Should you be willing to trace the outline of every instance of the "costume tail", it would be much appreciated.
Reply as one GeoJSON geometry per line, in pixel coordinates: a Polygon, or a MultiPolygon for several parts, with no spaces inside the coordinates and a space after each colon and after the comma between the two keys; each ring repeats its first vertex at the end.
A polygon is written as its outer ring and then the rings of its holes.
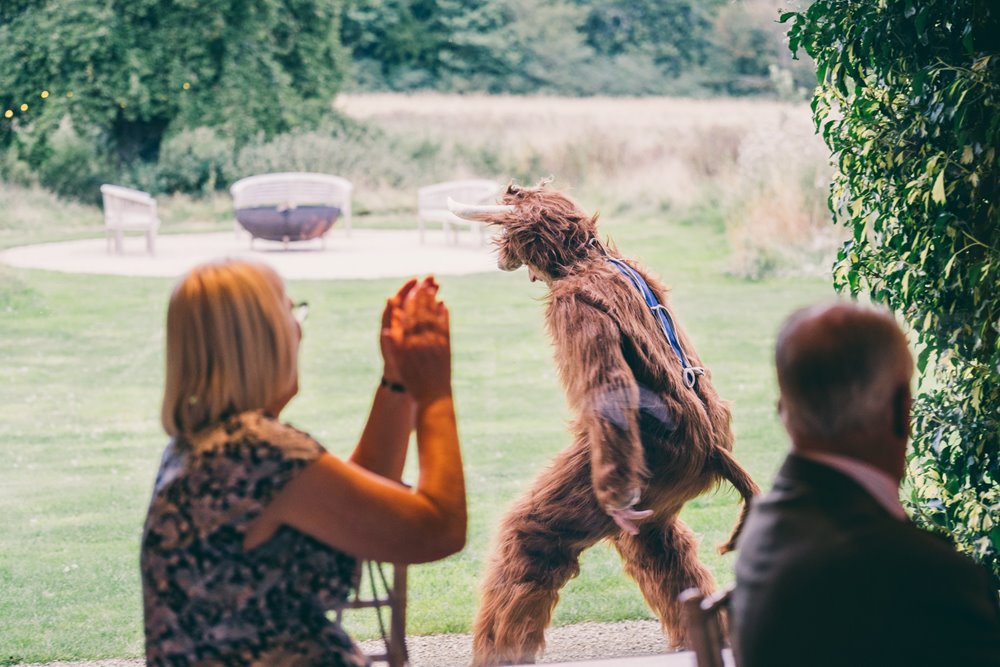
{"type": "Polygon", "coordinates": [[[750,500],[760,493],[760,489],[747,472],[736,460],[730,451],[717,446],[712,453],[713,461],[717,470],[722,477],[730,482],[743,498],[743,505],[741,513],[728,541],[718,547],[719,554],[725,554],[735,549],[738,538],[750,509],[750,500]]]}

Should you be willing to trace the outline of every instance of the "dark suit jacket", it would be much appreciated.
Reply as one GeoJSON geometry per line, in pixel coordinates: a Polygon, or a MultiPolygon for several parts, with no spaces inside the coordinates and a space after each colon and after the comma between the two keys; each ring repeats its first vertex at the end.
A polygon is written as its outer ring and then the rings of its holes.
{"type": "Polygon", "coordinates": [[[892,516],[852,479],[830,467],[790,454],[778,474],[772,491],[755,502],[739,543],[735,588],[731,609],[732,644],[739,667],[906,666],[951,667],[1000,666],[1000,614],[997,593],[986,571],[959,554],[945,541],[892,516]]]}

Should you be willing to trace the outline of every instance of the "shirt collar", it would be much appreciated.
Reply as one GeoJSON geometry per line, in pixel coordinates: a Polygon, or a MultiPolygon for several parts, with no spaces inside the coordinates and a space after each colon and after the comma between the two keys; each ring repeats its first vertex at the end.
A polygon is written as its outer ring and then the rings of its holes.
{"type": "Polygon", "coordinates": [[[893,517],[899,520],[909,520],[899,499],[898,484],[886,473],[870,465],[859,460],[844,456],[822,452],[811,452],[795,451],[796,455],[832,468],[849,477],[858,484],[893,517]]]}

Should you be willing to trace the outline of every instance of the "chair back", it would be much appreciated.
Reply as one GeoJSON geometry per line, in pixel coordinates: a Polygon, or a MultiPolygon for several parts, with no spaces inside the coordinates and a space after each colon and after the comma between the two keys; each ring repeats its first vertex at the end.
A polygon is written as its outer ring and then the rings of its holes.
{"type": "Polygon", "coordinates": [[[467,179],[469,180],[450,181],[422,187],[418,189],[418,216],[422,219],[432,221],[457,221],[462,224],[469,225],[468,221],[463,220],[450,213],[447,206],[447,201],[449,197],[461,203],[471,204],[492,203],[501,188],[500,184],[492,180],[478,179],[467,179]]]}
{"type": "Polygon", "coordinates": [[[732,586],[707,596],[695,588],[685,590],[679,597],[682,607],[691,647],[695,651],[697,667],[725,667],[723,649],[726,642],[725,631],[726,623],[721,617],[726,613],[733,589],[732,586]]]}
{"type": "Polygon", "coordinates": [[[108,228],[154,229],[160,225],[157,215],[156,200],[146,192],[109,184],[105,184],[99,187],[102,195],[105,223],[108,228]]]}
{"type": "Polygon", "coordinates": [[[230,187],[235,209],[263,207],[277,207],[283,210],[310,205],[326,205],[339,207],[346,226],[350,228],[353,184],[342,177],[326,174],[303,172],[284,172],[255,175],[238,180],[230,187]]]}
{"type": "Polygon", "coordinates": [[[348,602],[337,612],[338,621],[342,621],[342,614],[344,609],[374,609],[385,651],[367,655],[371,661],[384,663],[391,667],[404,667],[408,661],[406,642],[407,566],[366,560],[358,562],[360,571],[357,586],[348,602]],[[389,609],[389,621],[387,626],[382,614],[384,607],[389,609]],[[387,566],[392,568],[391,584],[385,572],[387,566]]]}

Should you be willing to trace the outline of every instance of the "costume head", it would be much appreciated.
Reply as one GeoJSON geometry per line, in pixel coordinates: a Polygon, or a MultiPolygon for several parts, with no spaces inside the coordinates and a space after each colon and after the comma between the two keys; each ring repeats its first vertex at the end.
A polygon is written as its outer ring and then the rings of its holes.
{"type": "Polygon", "coordinates": [[[268,409],[293,395],[297,389],[297,356],[300,331],[291,311],[281,278],[267,265],[245,261],[226,260],[198,266],[182,278],[173,291],[168,306],[166,340],[166,377],[161,419],[165,431],[172,436],[189,435],[223,420],[233,414],[249,410],[268,409]]]}
{"type": "Polygon", "coordinates": [[[535,188],[524,188],[511,183],[500,197],[500,206],[478,206],[450,203],[451,211],[460,217],[498,226],[501,230],[496,242],[498,249],[498,265],[502,270],[511,271],[525,265],[549,277],[558,278],[567,274],[575,264],[595,251],[588,245],[596,236],[597,215],[588,215],[571,199],[562,193],[546,188],[548,181],[543,181],[535,188]]]}

